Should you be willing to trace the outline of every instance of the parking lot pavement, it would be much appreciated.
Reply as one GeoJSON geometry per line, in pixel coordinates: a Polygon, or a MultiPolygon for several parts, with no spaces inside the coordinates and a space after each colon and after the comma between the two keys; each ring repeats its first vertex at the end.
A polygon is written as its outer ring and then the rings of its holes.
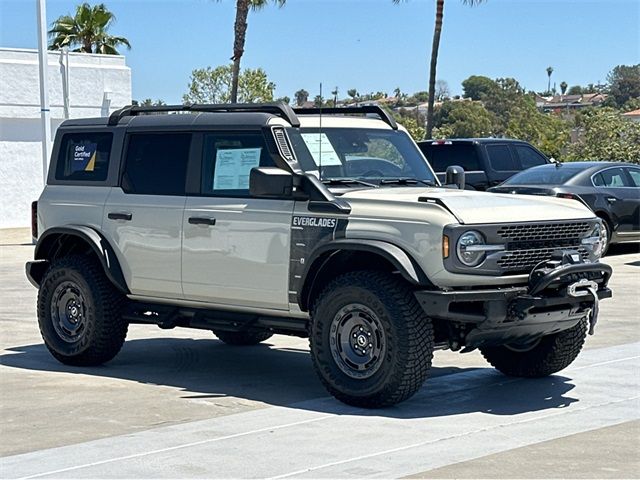
{"type": "Polygon", "coordinates": [[[614,267],[614,299],[603,302],[596,335],[588,338],[585,350],[573,365],[553,377],[535,380],[507,379],[489,368],[479,354],[436,353],[432,377],[414,398],[393,408],[369,411],[347,407],[327,396],[313,373],[304,339],[277,336],[262,346],[235,349],[221,344],[209,332],[134,326],[119,357],[100,368],[70,368],[53,361],[42,344],[35,319],[35,289],[24,279],[24,262],[33,254],[26,232],[4,232],[0,238],[0,414],[0,478],[32,477],[99,478],[162,477],[294,477],[325,478],[413,476],[434,478],[497,477],[637,478],[640,474],[640,374],[640,332],[638,328],[640,257],[633,248],[616,248],[606,260],[614,267]]]}

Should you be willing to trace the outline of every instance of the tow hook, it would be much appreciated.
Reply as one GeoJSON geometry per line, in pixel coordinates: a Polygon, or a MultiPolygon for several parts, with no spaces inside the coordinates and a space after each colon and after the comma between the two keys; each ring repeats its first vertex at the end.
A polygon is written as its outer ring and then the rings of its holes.
{"type": "Polygon", "coordinates": [[[594,298],[594,303],[589,315],[589,335],[593,335],[594,333],[599,311],[599,299],[597,294],[598,286],[597,282],[582,279],[577,282],[573,283],[567,287],[567,294],[572,297],[576,298],[590,295],[594,298]]]}

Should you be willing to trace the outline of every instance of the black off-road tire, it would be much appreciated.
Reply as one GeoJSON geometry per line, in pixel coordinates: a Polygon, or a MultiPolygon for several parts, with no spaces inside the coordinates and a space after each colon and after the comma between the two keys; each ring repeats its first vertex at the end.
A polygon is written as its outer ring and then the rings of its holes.
{"type": "Polygon", "coordinates": [[[39,289],[37,307],[39,328],[46,347],[56,359],[65,364],[79,366],[93,366],[102,364],[112,359],[120,350],[126,337],[128,324],[122,317],[122,309],[126,298],[117,291],[106,277],[102,268],[96,259],[81,255],[72,255],[54,261],[45,274],[39,289]],[[81,316],[82,328],[77,334],[64,337],[68,331],[62,330],[58,306],[65,307],[59,302],[55,302],[54,295],[59,299],[59,291],[69,303],[69,298],[75,298],[76,304],[82,304],[77,309],[84,311],[81,316]],[[75,293],[64,294],[67,290],[75,293]]]}
{"type": "Polygon", "coordinates": [[[228,345],[239,346],[247,346],[256,345],[268,339],[273,336],[273,333],[266,331],[228,332],[230,331],[214,331],[214,334],[223,342],[228,345]]]}
{"type": "MultiPolygon", "coordinates": [[[[408,286],[392,274],[376,271],[356,271],[341,275],[328,284],[313,303],[311,311],[310,335],[310,349],[314,367],[321,381],[329,392],[340,401],[358,407],[375,408],[393,405],[407,399],[419,390],[426,379],[430,370],[434,347],[433,328],[431,321],[426,316],[408,286]],[[373,360],[376,369],[371,368],[372,373],[362,372],[367,378],[354,378],[345,372],[346,362],[341,364],[339,349],[331,346],[337,344],[335,333],[344,324],[336,319],[349,317],[351,305],[364,306],[366,315],[375,316],[376,332],[374,336],[383,338],[385,348],[379,351],[378,361],[373,360]],[[346,317],[339,317],[343,311],[347,312],[346,317]]],[[[352,338],[345,334],[342,338],[352,338]]]]}
{"type": "Polygon", "coordinates": [[[508,376],[534,378],[544,377],[561,371],[573,362],[580,352],[585,341],[587,330],[587,322],[586,317],[573,327],[558,333],[542,337],[538,343],[530,349],[525,351],[513,349],[507,346],[487,347],[480,348],[481,352],[487,361],[496,369],[508,376]]]}

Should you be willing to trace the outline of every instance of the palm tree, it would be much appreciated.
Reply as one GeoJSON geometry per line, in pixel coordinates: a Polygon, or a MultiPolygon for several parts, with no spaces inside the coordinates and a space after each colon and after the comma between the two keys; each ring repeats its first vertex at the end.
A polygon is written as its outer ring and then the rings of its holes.
{"type": "MultiPolygon", "coordinates": [[[[426,128],[426,138],[431,138],[432,133],[434,126],[433,124],[436,76],[437,59],[442,28],[444,4],[444,0],[436,0],[436,13],[435,24],[431,55],[429,78],[429,91],[426,128]]],[[[474,6],[484,2],[486,0],[461,0],[465,5],[474,6]]],[[[405,0],[392,0],[397,4],[405,0]]]]}
{"type": "Polygon", "coordinates": [[[52,28],[48,33],[52,39],[48,50],[58,50],[64,47],[70,48],[76,52],[110,54],[118,55],[116,47],[123,45],[130,49],[131,45],[125,37],[115,36],[108,34],[108,30],[115,20],[114,14],[108,10],[104,4],[100,4],[92,6],[86,3],[78,5],[74,16],[66,15],[60,17],[54,21],[52,28]]]}
{"type": "Polygon", "coordinates": [[[560,85],[562,95],[565,95],[566,91],[568,87],[568,86],[567,82],[563,81],[560,85]]]}
{"type": "MultiPolygon", "coordinates": [[[[240,71],[240,63],[244,50],[245,41],[247,26],[247,21],[249,10],[257,11],[266,6],[270,0],[236,0],[236,14],[234,26],[234,37],[233,56],[230,58],[233,62],[232,75],[232,82],[230,96],[231,103],[237,103],[238,86],[240,71]]],[[[287,0],[271,0],[276,4],[280,7],[284,6],[287,0]]]]}
{"type": "Polygon", "coordinates": [[[550,93],[551,91],[550,82],[551,76],[554,70],[553,67],[549,66],[546,70],[548,77],[548,87],[547,92],[550,93]]]}

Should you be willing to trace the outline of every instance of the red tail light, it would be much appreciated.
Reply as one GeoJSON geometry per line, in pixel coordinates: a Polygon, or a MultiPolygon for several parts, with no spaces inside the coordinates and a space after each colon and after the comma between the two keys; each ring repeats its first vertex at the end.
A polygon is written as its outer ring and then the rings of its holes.
{"type": "Polygon", "coordinates": [[[37,210],[37,201],[33,201],[31,204],[31,228],[32,238],[35,238],[34,239],[38,237],[38,231],[37,210]]]}

